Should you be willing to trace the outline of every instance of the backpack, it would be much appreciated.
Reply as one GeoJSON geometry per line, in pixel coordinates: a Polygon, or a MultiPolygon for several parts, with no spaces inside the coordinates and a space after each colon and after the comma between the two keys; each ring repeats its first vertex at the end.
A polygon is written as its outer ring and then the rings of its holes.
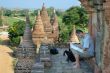
{"type": "Polygon", "coordinates": [[[53,47],[54,48],[50,49],[50,54],[54,54],[52,55],[58,54],[58,52],[57,48],[53,47]]]}

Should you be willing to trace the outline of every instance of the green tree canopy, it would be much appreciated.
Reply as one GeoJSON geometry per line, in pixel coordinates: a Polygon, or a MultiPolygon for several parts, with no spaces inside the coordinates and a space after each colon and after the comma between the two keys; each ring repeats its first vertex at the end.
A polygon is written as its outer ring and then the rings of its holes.
{"type": "Polygon", "coordinates": [[[8,9],[4,9],[3,12],[5,13],[2,13],[6,16],[11,16],[12,15],[12,11],[8,9]]]}
{"type": "Polygon", "coordinates": [[[0,26],[2,26],[2,11],[0,9],[0,26]]]}
{"type": "Polygon", "coordinates": [[[77,7],[72,7],[70,8],[66,11],[64,16],[63,17],[63,21],[65,24],[66,25],[73,25],[73,24],[78,26],[83,27],[81,28],[87,27],[88,17],[87,13],[83,7],[75,6],[77,7]]]}
{"type": "Polygon", "coordinates": [[[72,7],[65,11],[65,12],[62,19],[62,24],[60,26],[60,40],[63,42],[67,42],[69,40],[70,36],[71,33],[73,29],[73,25],[77,25],[75,26],[79,29],[83,29],[83,30],[87,27],[88,19],[88,15],[84,8],[79,6],[75,6],[77,7],[72,7]]]}
{"type": "Polygon", "coordinates": [[[8,30],[9,34],[9,38],[12,45],[18,45],[20,41],[20,36],[23,36],[24,31],[25,23],[24,21],[16,21],[18,22],[14,22],[13,25],[10,25],[8,30]]]}
{"type": "Polygon", "coordinates": [[[23,9],[19,11],[20,16],[25,16],[28,11],[29,13],[29,10],[27,9],[23,9]]]}

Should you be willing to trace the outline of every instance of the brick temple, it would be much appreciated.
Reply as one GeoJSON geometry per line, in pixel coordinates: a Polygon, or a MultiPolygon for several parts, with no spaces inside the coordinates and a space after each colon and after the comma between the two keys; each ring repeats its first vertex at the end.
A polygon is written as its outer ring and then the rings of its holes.
{"type": "MultiPolygon", "coordinates": [[[[91,35],[95,43],[95,57],[89,61],[88,60],[89,66],[91,66],[92,67],[94,72],[85,72],[88,73],[110,73],[110,0],[79,0],[86,10],[89,16],[89,22],[88,24],[89,32],[91,35]]],[[[37,45],[43,43],[53,43],[54,41],[58,39],[58,32],[59,34],[58,27],[58,22],[55,13],[54,14],[54,19],[51,24],[50,22],[51,22],[46,9],[44,5],[43,4],[42,10],[39,12],[37,17],[36,18],[36,24],[32,33],[34,43],[37,45]],[[40,32],[38,31],[43,32],[39,35],[36,35],[40,32]],[[56,37],[52,35],[56,34],[56,37]],[[40,40],[37,39],[40,38],[40,40]]],[[[28,38],[31,38],[29,41],[24,41],[28,39],[26,39],[23,38],[23,40],[20,45],[17,49],[17,53],[16,53],[18,58],[18,62],[16,66],[15,71],[17,73],[30,73],[30,70],[34,62],[35,56],[35,47],[32,47],[32,43],[29,44],[30,41],[32,41],[31,39],[32,39],[29,34],[28,38]],[[27,53],[27,52],[31,53],[31,59],[29,56],[27,53]],[[32,51],[28,51],[29,48],[32,51]],[[25,45],[28,44],[28,46],[25,45]]],[[[68,68],[64,68],[64,66],[65,65],[60,62],[64,60],[63,58],[62,60],[62,55],[52,56],[54,64],[54,65],[53,69],[50,69],[46,72],[45,73],[79,73],[86,73],[84,72],[73,72],[74,70],[72,68],[70,68],[71,64],[70,63],[69,67],[67,63],[65,66],[68,66],[68,68]],[[68,71],[71,70],[69,69],[73,70],[73,71],[68,71]],[[63,68],[65,69],[62,69],[63,68]],[[67,71],[69,72],[66,72],[67,71]]],[[[35,70],[36,68],[36,66],[39,70],[39,68],[43,70],[44,66],[42,65],[44,64],[36,63],[35,70]],[[39,67],[37,67],[38,65],[39,67]]],[[[27,33],[29,33],[29,32],[25,32],[23,37],[26,37],[27,38],[27,33]]],[[[74,41],[73,36],[74,38],[76,37],[71,35],[71,41],[74,41]]],[[[48,47],[44,45],[43,45],[40,50],[42,49],[43,51],[44,46],[47,48],[48,47]]],[[[40,73],[38,72],[44,73],[44,71],[43,72],[39,71],[34,73],[40,73]]],[[[62,46],[63,49],[60,49],[60,53],[64,49],[62,46]]],[[[75,35],[74,32],[74,28],[73,31],[73,35],[75,35]]],[[[50,61],[50,57],[48,55],[48,57],[50,61]]],[[[45,61],[47,61],[47,58],[45,58],[45,61]]],[[[83,63],[83,66],[87,65],[83,63]]],[[[26,27],[27,28],[28,28],[28,23],[26,27]]],[[[24,30],[28,31],[28,29],[26,29],[24,30]]],[[[45,52],[43,53],[43,52],[41,53],[46,54],[45,52]]]]}
{"type": "Polygon", "coordinates": [[[44,5],[44,3],[41,10],[41,11],[38,12],[38,16],[36,18],[36,22],[34,27],[33,28],[32,34],[34,43],[37,45],[41,44],[42,43],[48,43],[46,44],[55,43],[57,40],[58,42],[59,34],[58,22],[57,17],[54,9],[53,14],[52,20],[50,20],[50,17],[49,17],[46,9],[44,5]],[[50,23],[51,22],[53,23],[50,23]],[[45,40],[47,41],[44,41],[45,40]]]}
{"type": "Polygon", "coordinates": [[[51,59],[48,47],[47,45],[50,44],[55,43],[57,40],[58,42],[59,34],[58,22],[57,17],[54,9],[53,14],[53,15],[52,19],[54,20],[50,21],[50,19],[48,15],[47,11],[44,5],[44,3],[41,11],[38,11],[38,16],[37,14],[35,24],[34,26],[32,31],[31,32],[30,24],[30,20],[28,14],[26,17],[26,24],[23,37],[21,40],[21,41],[18,47],[15,52],[16,52],[17,62],[15,68],[15,73],[36,73],[39,71],[36,69],[41,68],[44,72],[44,66],[50,67],[51,65],[51,59]],[[46,44],[44,46],[40,45],[42,44],[46,44]],[[39,59],[39,61],[37,61],[35,60],[39,59]],[[51,21],[53,23],[50,23],[51,21]],[[42,69],[41,67],[42,65],[42,69]]]}

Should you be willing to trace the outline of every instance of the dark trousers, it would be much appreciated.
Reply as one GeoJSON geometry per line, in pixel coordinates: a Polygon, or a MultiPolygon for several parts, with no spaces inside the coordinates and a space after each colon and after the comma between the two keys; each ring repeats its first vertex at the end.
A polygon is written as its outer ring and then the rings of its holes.
{"type": "Polygon", "coordinates": [[[69,61],[74,62],[76,61],[74,55],[71,50],[67,51],[69,50],[65,50],[63,54],[65,57],[65,53],[67,55],[67,59],[68,63],[69,61]]]}

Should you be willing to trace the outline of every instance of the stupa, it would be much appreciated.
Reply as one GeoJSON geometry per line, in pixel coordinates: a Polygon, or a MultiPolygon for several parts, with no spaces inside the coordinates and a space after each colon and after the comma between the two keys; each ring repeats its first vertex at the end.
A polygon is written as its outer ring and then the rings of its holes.
{"type": "Polygon", "coordinates": [[[58,22],[55,9],[54,8],[53,20],[52,24],[53,28],[54,40],[54,41],[58,41],[59,35],[59,29],[58,22]]]}
{"type": "Polygon", "coordinates": [[[79,43],[79,40],[77,36],[76,37],[76,32],[75,25],[73,25],[73,29],[70,39],[71,42],[75,43],[79,43]]]}
{"type": "Polygon", "coordinates": [[[38,11],[38,16],[36,18],[35,26],[34,26],[32,34],[33,42],[34,40],[35,45],[37,45],[37,52],[40,50],[38,50],[42,41],[45,37],[46,35],[44,30],[44,26],[40,15],[40,11],[38,11]]]}
{"type": "Polygon", "coordinates": [[[44,27],[44,29],[47,35],[50,35],[52,32],[52,26],[50,22],[50,18],[49,17],[46,9],[44,5],[45,4],[43,4],[41,12],[41,16],[44,27]]]}

